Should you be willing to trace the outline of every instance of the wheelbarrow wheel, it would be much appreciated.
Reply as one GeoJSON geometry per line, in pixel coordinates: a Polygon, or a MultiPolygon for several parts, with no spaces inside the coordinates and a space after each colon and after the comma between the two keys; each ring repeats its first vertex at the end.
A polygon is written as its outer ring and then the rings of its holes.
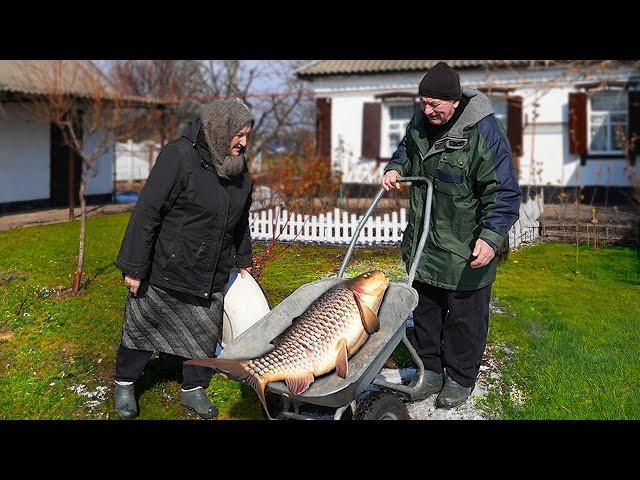
{"type": "Polygon", "coordinates": [[[409,420],[410,418],[405,404],[395,395],[385,392],[373,392],[364,398],[358,405],[354,416],[354,420],[409,420]]]}

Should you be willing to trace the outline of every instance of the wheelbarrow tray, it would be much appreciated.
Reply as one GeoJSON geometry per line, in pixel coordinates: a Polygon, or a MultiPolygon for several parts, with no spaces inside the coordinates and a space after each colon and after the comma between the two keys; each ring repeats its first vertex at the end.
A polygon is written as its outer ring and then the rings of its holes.
{"type": "MultiPolygon", "coordinates": [[[[270,382],[265,389],[272,394],[287,396],[294,400],[316,405],[338,408],[348,404],[360,393],[366,390],[403,337],[407,318],[418,304],[418,294],[413,288],[404,283],[390,282],[383,299],[378,314],[381,330],[369,336],[365,343],[349,360],[348,376],[343,379],[336,374],[335,370],[317,378],[305,392],[297,396],[291,395],[284,381],[270,382]]],[[[302,286],[224,348],[219,358],[224,359],[249,359],[261,356],[274,348],[270,342],[290,326],[294,318],[299,316],[323,293],[344,280],[333,277],[319,280],[302,286]]]]}

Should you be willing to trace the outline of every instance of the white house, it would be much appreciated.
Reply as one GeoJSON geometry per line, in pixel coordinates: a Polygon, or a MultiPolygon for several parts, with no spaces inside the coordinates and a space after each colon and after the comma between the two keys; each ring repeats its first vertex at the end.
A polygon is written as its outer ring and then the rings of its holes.
{"type": "MultiPolygon", "coordinates": [[[[71,200],[78,206],[78,192],[81,169],[81,161],[64,142],[59,129],[35,111],[34,100],[46,98],[54,87],[68,97],[77,98],[84,108],[90,108],[92,96],[99,87],[105,99],[116,94],[116,90],[92,62],[78,60],[42,61],[1,60],[0,65],[0,213],[33,208],[43,208],[69,205],[71,200]]],[[[87,184],[86,197],[88,202],[112,201],[114,189],[114,174],[115,148],[109,144],[106,153],[99,157],[89,172],[87,184]]],[[[88,128],[82,128],[84,148],[91,152],[106,132],[99,129],[91,136],[88,128]]],[[[143,105],[158,105],[162,103],[155,100],[121,96],[120,98],[143,105]]]]}
{"type": "Polygon", "coordinates": [[[149,140],[141,142],[135,142],[131,139],[126,142],[116,142],[116,182],[133,182],[147,179],[156,159],[161,147],[159,143],[149,140]]]}
{"type": "MultiPolygon", "coordinates": [[[[496,115],[506,127],[521,185],[537,185],[547,187],[589,187],[602,186],[628,188],[640,173],[635,158],[640,142],[630,142],[628,151],[626,139],[640,134],[640,62],[584,62],[521,60],[446,60],[460,75],[462,86],[480,89],[491,97],[496,115]]],[[[417,101],[417,87],[424,73],[439,60],[323,60],[312,62],[298,70],[298,78],[308,81],[316,100],[316,139],[319,153],[330,157],[333,167],[343,172],[345,183],[377,183],[383,169],[402,138],[417,101]]]]}

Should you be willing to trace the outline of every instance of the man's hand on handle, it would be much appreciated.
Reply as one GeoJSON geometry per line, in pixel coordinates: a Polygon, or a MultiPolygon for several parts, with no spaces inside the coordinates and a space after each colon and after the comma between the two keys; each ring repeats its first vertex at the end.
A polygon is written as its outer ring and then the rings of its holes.
{"type": "Polygon", "coordinates": [[[125,274],[124,282],[127,287],[132,295],[135,296],[137,295],[137,292],[141,282],[141,280],[137,278],[126,275],[125,274]]]}
{"type": "Polygon", "coordinates": [[[246,274],[247,275],[250,275],[252,270],[252,267],[248,267],[244,268],[241,268],[240,271],[241,278],[244,278],[246,274]]]}
{"type": "Polygon", "coordinates": [[[474,251],[473,249],[472,255],[477,258],[470,263],[471,268],[478,268],[482,267],[486,265],[495,257],[495,253],[493,249],[487,242],[480,238],[476,240],[474,251]]]}
{"type": "Polygon", "coordinates": [[[386,173],[382,176],[380,183],[385,190],[388,191],[393,188],[399,189],[400,185],[395,181],[401,176],[396,170],[391,170],[386,173]]]}

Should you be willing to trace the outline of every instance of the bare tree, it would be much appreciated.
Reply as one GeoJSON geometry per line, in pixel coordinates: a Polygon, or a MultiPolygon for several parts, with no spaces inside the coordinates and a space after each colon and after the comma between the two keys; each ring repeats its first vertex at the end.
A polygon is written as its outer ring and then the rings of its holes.
{"type": "MultiPolygon", "coordinates": [[[[130,60],[126,61],[113,61],[109,69],[109,76],[124,92],[133,95],[161,98],[174,104],[174,112],[171,118],[164,118],[163,138],[174,138],[186,122],[199,115],[210,101],[217,98],[240,97],[250,107],[256,118],[249,147],[251,157],[276,140],[284,141],[302,130],[312,130],[315,123],[312,95],[304,89],[303,83],[296,78],[295,70],[305,62],[280,60],[266,61],[224,60],[130,60]]],[[[144,123],[147,117],[141,117],[140,122],[144,123]]]]}
{"type": "Polygon", "coordinates": [[[265,62],[253,62],[234,60],[210,60],[203,63],[209,98],[225,98],[234,96],[242,98],[252,110],[256,118],[252,134],[252,140],[250,144],[250,153],[264,152],[264,148],[277,139],[283,140],[295,134],[296,130],[311,130],[314,124],[312,95],[306,91],[302,82],[297,79],[294,71],[305,62],[276,60],[265,62]],[[269,86],[267,91],[259,91],[256,86],[261,83],[269,86]]]}
{"type": "Polygon", "coordinates": [[[160,143],[164,144],[167,139],[174,138],[189,120],[198,115],[202,107],[203,97],[207,92],[202,62],[195,60],[126,60],[111,62],[107,71],[110,78],[119,90],[125,94],[142,97],[151,97],[165,100],[174,105],[170,116],[165,115],[158,121],[149,122],[148,112],[141,113],[135,120],[140,124],[136,130],[141,138],[135,140],[141,140],[160,135],[160,143]],[[160,132],[156,129],[160,123],[160,132]]]}
{"type": "Polygon", "coordinates": [[[85,251],[86,229],[86,200],[85,195],[88,176],[95,168],[97,160],[106,154],[111,153],[117,140],[131,137],[139,125],[137,121],[139,108],[162,107],[161,103],[152,103],[139,98],[124,96],[96,71],[94,66],[89,62],[75,61],[35,61],[30,63],[29,74],[30,80],[42,94],[24,100],[23,106],[32,112],[38,120],[55,125],[59,130],[65,143],[71,152],[81,158],[81,171],[79,189],[79,198],[81,210],[78,260],[71,289],[73,293],[79,292],[82,276],[85,251]]]}

